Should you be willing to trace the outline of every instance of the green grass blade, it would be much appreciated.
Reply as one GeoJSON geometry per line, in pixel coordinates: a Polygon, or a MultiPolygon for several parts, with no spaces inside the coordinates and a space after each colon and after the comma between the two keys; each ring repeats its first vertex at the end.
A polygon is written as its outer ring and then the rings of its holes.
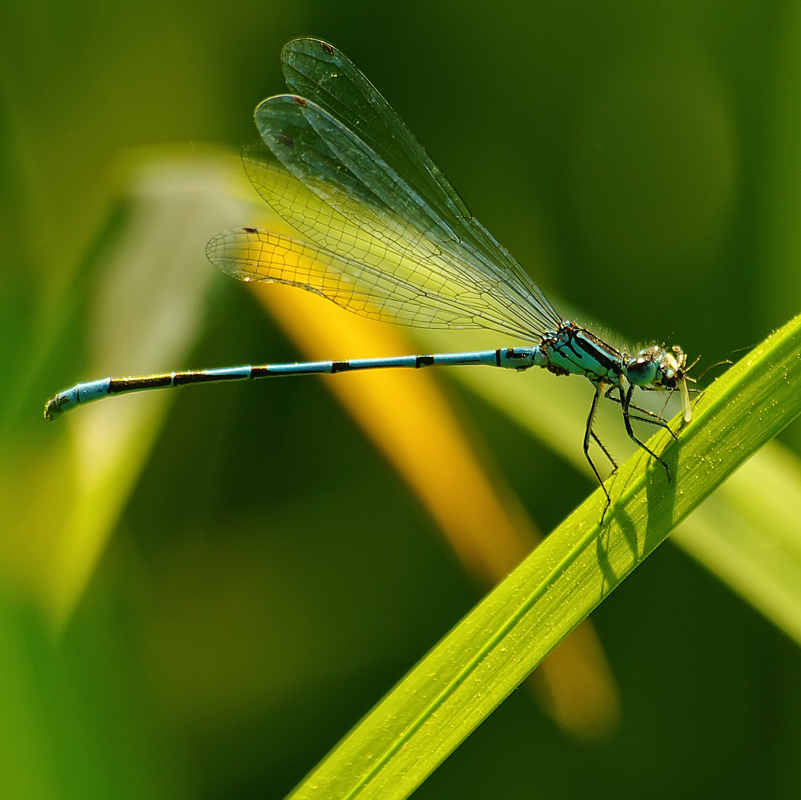
{"type": "Polygon", "coordinates": [[[801,412],[801,320],[800,316],[773,335],[718,380],[696,404],[695,419],[681,430],[677,443],[663,430],[648,443],[670,464],[675,480],[667,485],[661,465],[638,452],[606,483],[614,499],[603,528],[598,524],[603,501],[600,490],[570,516],[523,564],[477,606],[346,738],[296,790],[292,798],[405,798],[456,748],[589,612],[665,539],[673,528],[743,463],[801,412]]]}

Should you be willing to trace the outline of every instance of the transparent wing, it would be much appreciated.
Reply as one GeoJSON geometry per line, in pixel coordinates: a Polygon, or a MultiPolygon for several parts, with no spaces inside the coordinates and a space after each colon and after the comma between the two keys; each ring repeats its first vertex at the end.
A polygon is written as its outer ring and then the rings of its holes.
{"type": "MultiPolygon", "coordinates": [[[[481,262],[484,268],[504,280],[531,303],[540,307],[550,327],[558,317],[541,291],[516,261],[471,214],[467,206],[384,98],[356,66],[343,54],[331,45],[316,39],[304,38],[288,42],[282,53],[285,78],[290,89],[311,102],[342,124],[331,129],[324,119],[316,124],[310,111],[308,116],[320,135],[335,152],[339,151],[340,135],[343,128],[357,137],[410,188],[432,215],[445,222],[453,237],[451,242],[457,250],[466,251],[481,262]]],[[[366,163],[367,173],[353,170],[368,185],[382,193],[382,185],[371,183],[377,172],[366,163]]],[[[386,198],[391,206],[395,193],[391,192],[386,198]]]]}
{"type": "MultiPolygon", "coordinates": [[[[486,328],[522,338],[527,334],[511,320],[492,315],[492,305],[484,304],[483,297],[471,297],[469,288],[447,280],[436,270],[427,268],[419,262],[408,261],[385,252],[381,258],[380,246],[371,258],[357,261],[343,257],[316,245],[269,231],[252,228],[240,228],[219,234],[210,241],[206,250],[208,258],[219,268],[238,280],[277,282],[298,287],[320,295],[357,314],[382,321],[417,327],[448,329],[486,328]],[[369,264],[377,259],[381,261],[380,268],[369,264]],[[387,260],[393,263],[388,269],[387,260]]],[[[358,229],[351,234],[359,237],[358,229]]]]}
{"type": "MultiPolygon", "coordinates": [[[[531,340],[561,324],[558,315],[518,265],[471,217],[460,199],[388,105],[346,58],[339,74],[335,63],[322,63],[322,69],[345,100],[329,105],[347,117],[344,123],[310,99],[284,94],[264,100],[254,114],[263,141],[242,151],[244,165],[252,183],[266,201],[309,242],[250,228],[227,232],[209,242],[208,258],[224,271],[241,280],[275,281],[301,287],[319,294],[356,313],[390,322],[437,328],[485,328],[531,340]],[[492,262],[479,248],[493,242],[502,264],[492,262]],[[388,152],[394,136],[404,143],[395,155],[388,152]],[[367,135],[367,141],[356,134],[348,125],[367,135]],[[406,177],[412,172],[414,185],[406,177]]],[[[337,57],[338,53],[329,46],[314,40],[299,40],[287,47],[283,56],[303,55],[303,47],[337,57]]],[[[320,82],[308,84],[320,95],[320,82]]]]}

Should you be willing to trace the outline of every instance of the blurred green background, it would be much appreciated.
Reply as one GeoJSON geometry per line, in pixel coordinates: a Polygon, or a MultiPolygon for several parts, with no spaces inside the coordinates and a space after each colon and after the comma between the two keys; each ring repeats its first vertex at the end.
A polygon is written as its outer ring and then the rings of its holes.
{"type": "MultiPolygon", "coordinates": [[[[801,284],[801,6],[774,2],[446,3],[270,2],[89,2],[0,4],[0,425],[3,561],[0,574],[0,781],[4,798],[282,798],[480,597],[423,508],[319,381],[303,380],[177,392],[151,420],[106,509],[70,507],[76,479],[65,453],[75,429],[41,421],[43,400],[77,380],[101,377],[91,368],[108,248],[132,225],[131,166],[207,153],[209,143],[235,151],[255,137],[251,111],[263,97],[281,92],[280,47],[296,35],[316,35],[340,46],[387,97],[482,221],[546,289],[637,343],[665,339],[710,364],[751,346],[799,310],[801,284]],[[73,605],[53,601],[65,518],[73,535],[95,512],[109,531],[73,605]]],[[[512,696],[419,790],[416,797],[799,797],[801,792],[801,659],[795,644],[681,552],[668,545],[646,563],[593,616],[622,697],[620,724],[600,740],[577,741],[557,728],[524,691],[512,696]]],[[[297,359],[298,351],[243,287],[216,275],[203,258],[206,231],[191,240],[197,283],[211,282],[176,363],[113,364],[121,372],[297,359]]],[[[489,407],[445,380],[465,424],[545,532],[591,491],[592,483],[489,407]]],[[[114,456],[115,437],[103,434],[81,452],[96,467],[114,456]]],[[[782,440],[798,452],[801,430],[796,422],[782,440]]],[[[149,283],[133,282],[146,306],[149,283]]],[[[233,216],[214,230],[249,221],[233,216]]],[[[185,233],[179,220],[165,240],[185,233]]]]}

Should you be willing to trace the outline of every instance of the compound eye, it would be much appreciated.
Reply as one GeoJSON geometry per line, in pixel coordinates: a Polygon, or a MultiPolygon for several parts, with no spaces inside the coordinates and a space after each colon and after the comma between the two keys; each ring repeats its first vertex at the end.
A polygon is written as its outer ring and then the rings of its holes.
{"type": "Polygon", "coordinates": [[[639,386],[645,386],[653,384],[656,380],[659,373],[659,365],[655,361],[648,357],[639,356],[627,364],[626,374],[629,381],[632,385],[639,386]]]}

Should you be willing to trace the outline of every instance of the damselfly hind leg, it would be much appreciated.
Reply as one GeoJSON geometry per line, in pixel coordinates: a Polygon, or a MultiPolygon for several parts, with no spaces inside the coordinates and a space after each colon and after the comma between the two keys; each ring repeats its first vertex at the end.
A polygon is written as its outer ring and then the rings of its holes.
{"type": "Polygon", "coordinates": [[[611,464],[613,473],[618,469],[618,464],[609,451],[594,431],[592,431],[591,435],[593,439],[603,452],[611,464]]]}
{"type": "Polygon", "coordinates": [[[587,419],[583,444],[583,452],[598,482],[606,497],[606,502],[601,515],[600,522],[602,526],[606,512],[611,504],[611,497],[605,486],[602,478],[592,459],[589,451],[590,441],[593,440],[597,442],[616,470],[617,464],[592,429],[599,399],[603,390],[603,384],[597,384],[595,393],[592,402],[589,414],[587,419]]]}
{"type": "MultiPolygon", "coordinates": [[[[630,386],[628,391],[624,391],[623,387],[618,387],[619,400],[623,411],[624,422],[628,436],[633,441],[641,448],[647,452],[665,468],[668,482],[671,481],[670,471],[667,463],[649,448],[640,440],[635,436],[631,423],[632,417],[630,413],[631,403],[631,399],[634,387],[630,386]]],[[[674,438],[677,438],[674,433],[670,431],[674,438]]],[[[664,427],[667,427],[667,423],[664,423],[664,427]]]]}

